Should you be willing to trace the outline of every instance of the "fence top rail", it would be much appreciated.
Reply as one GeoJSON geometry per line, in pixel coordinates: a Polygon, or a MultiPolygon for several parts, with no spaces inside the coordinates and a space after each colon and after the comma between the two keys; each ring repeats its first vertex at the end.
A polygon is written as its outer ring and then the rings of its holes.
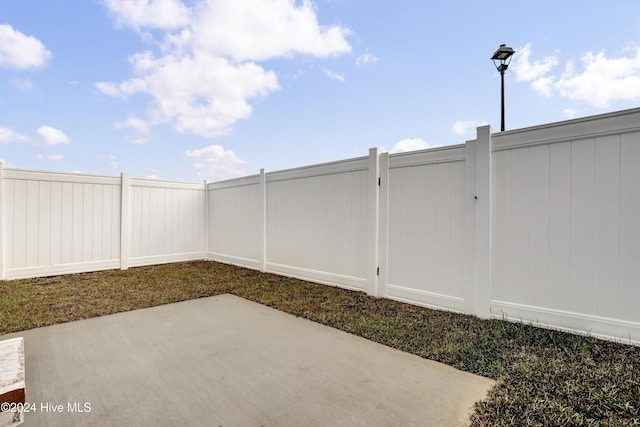
{"type": "Polygon", "coordinates": [[[207,190],[213,190],[227,188],[231,188],[259,184],[260,180],[260,175],[252,175],[248,176],[209,183],[207,185],[207,190]]]}
{"type": "Polygon", "coordinates": [[[179,181],[159,180],[155,179],[135,178],[130,178],[130,185],[133,187],[140,187],[163,188],[182,189],[199,190],[204,191],[205,187],[204,183],[183,182],[179,181]]]}
{"type": "Polygon", "coordinates": [[[440,163],[463,161],[465,160],[465,144],[458,144],[456,145],[438,147],[422,150],[391,154],[389,156],[389,168],[395,168],[440,163]]]}
{"type": "Polygon", "coordinates": [[[640,107],[616,112],[602,114],[518,129],[492,134],[492,150],[496,151],[513,148],[583,139],[614,134],[622,134],[640,131],[640,107]]]}
{"type": "Polygon", "coordinates": [[[334,174],[359,171],[368,169],[368,157],[354,158],[331,162],[300,167],[271,172],[266,173],[266,181],[270,182],[295,179],[334,174]]]}
{"type": "Polygon", "coordinates": [[[97,175],[63,172],[56,172],[26,169],[8,168],[3,168],[3,179],[10,179],[21,180],[44,181],[66,182],[75,183],[83,183],[102,184],[119,185],[122,179],[118,176],[97,175]]]}

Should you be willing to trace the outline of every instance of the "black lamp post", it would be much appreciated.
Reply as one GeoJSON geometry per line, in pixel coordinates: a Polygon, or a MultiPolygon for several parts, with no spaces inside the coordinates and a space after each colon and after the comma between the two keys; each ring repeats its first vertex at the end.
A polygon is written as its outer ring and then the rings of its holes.
{"type": "Polygon", "coordinates": [[[509,65],[512,56],[515,52],[511,47],[507,47],[505,44],[501,44],[497,51],[496,50],[491,59],[493,60],[494,64],[501,75],[501,131],[505,131],[504,96],[504,75],[509,65]]]}

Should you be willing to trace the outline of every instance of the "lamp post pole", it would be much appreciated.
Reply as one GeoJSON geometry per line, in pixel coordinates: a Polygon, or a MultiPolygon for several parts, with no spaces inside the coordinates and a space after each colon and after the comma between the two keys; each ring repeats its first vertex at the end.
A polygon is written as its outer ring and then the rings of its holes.
{"type": "Polygon", "coordinates": [[[501,131],[505,131],[505,106],[504,85],[504,80],[505,68],[501,67],[500,71],[501,77],[501,131]]]}
{"type": "Polygon", "coordinates": [[[504,75],[509,65],[512,56],[515,52],[511,47],[507,47],[505,44],[501,44],[500,46],[493,55],[491,59],[493,60],[494,64],[501,75],[501,131],[505,131],[505,112],[504,89],[504,75]]]}

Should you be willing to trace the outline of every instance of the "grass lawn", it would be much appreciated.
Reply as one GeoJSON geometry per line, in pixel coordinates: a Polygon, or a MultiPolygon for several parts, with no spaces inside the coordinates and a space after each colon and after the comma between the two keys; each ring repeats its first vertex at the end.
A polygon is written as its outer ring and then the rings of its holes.
{"type": "Polygon", "coordinates": [[[212,262],[201,261],[53,277],[0,282],[0,335],[53,324],[224,293],[230,293],[430,359],[497,380],[487,399],[477,404],[471,420],[474,426],[502,425],[517,426],[536,425],[540,426],[563,425],[640,426],[640,347],[615,343],[498,320],[481,320],[473,316],[428,309],[384,299],[377,299],[360,293],[212,262]]]}

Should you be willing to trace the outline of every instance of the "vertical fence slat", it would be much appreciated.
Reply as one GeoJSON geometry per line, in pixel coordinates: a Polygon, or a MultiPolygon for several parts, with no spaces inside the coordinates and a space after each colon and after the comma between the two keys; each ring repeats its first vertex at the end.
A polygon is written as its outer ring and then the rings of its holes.
{"type": "Polygon", "coordinates": [[[382,153],[380,156],[380,186],[379,191],[380,195],[379,208],[379,228],[380,232],[379,241],[379,264],[380,270],[378,280],[378,290],[376,296],[381,297],[387,297],[387,292],[389,261],[389,153],[382,153]]]}
{"type": "Polygon", "coordinates": [[[129,266],[129,243],[130,211],[129,207],[130,201],[130,179],[128,173],[121,173],[121,227],[120,234],[121,232],[120,241],[120,268],[125,271],[129,266]]]}
{"type": "Polygon", "coordinates": [[[209,207],[209,196],[208,185],[207,180],[204,180],[204,259],[208,261],[208,241],[209,229],[208,225],[209,207]]]}
{"type": "Polygon", "coordinates": [[[260,199],[260,236],[259,240],[260,244],[260,272],[266,272],[267,252],[267,198],[266,175],[266,171],[263,167],[260,171],[259,189],[260,199]]]}
{"type": "Polygon", "coordinates": [[[475,313],[475,294],[476,272],[476,213],[477,205],[476,182],[476,140],[466,141],[465,148],[465,217],[464,221],[465,227],[464,277],[464,305],[466,313],[475,313]]]}
{"type": "Polygon", "coordinates": [[[378,294],[378,278],[379,256],[379,191],[380,167],[379,160],[381,151],[378,147],[369,149],[368,174],[368,180],[367,184],[368,192],[368,211],[367,215],[368,219],[368,280],[368,285],[367,292],[374,296],[378,294]]]}

